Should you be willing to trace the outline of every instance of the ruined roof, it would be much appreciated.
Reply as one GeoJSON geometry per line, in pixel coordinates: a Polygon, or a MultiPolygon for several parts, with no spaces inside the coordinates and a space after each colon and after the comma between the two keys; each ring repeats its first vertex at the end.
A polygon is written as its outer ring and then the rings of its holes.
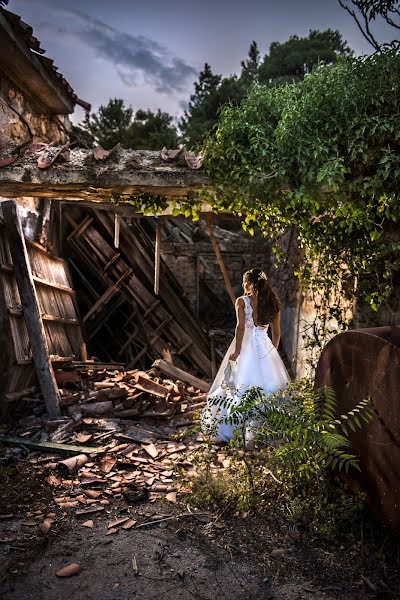
{"type": "Polygon", "coordinates": [[[59,71],[52,60],[44,55],[45,51],[41,46],[40,41],[34,36],[32,27],[24,22],[21,17],[5,9],[0,6],[0,70],[4,70],[9,77],[22,89],[26,89],[53,112],[57,114],[65,114],[73,112],[76,103],[90,111],[90,105],[79,99],[69,83],[59,71]]]}
{"type": "MultiPolygon", "coordinates": [[[[18,158],[14,155],[15,161],[4,148],[0,155],[0,163],[4,153],[3,166],[0,164],[0,196],[10,197],[33,196],[47,197],[57,200],[82,200],[98,202],[108,201],[112,194],[121,195],[121,202],[132,194],[148,193],[172,198],[183,198],[210,186],[210,181],[203,169],[190,168],[183,156],[179,155],[172,159],[166,159],[165,154],[159,151],[127,150],[119,147],[105,160],[95,160],[96,150],[91,150],[76,148],[69,150],[47,169],[39,168],[40,154],[40,145],[33,144],[18,158]]],[[[57,153],[58,148],[51,146],[49,150],[57,153]]]]}

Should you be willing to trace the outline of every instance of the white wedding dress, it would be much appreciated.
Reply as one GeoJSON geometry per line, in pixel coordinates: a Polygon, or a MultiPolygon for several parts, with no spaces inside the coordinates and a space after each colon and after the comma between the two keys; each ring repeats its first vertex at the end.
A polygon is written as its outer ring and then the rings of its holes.
{"type": "MultiPolygon", "coordinates": [[[[235,337],[233,340],[223,360],[213,383],[207,395],[207,403],[202,412],[200,420],[202,430],[206,435],[210,435],[215,441],[226,442],[233,438],[235,431],[239,426],[226,421],[234,408],[240,403],[243,393],[250,387],[255,386],[261,388],[265,396],[285,388],[290,379],[281,357],[268,335],[268,327],[256,326],[253,320],[251,302],[249,296],[245,295],[241,297],[244,301],[245,323],[245,330],[239,357],[233,365],[229,387],[224,384],[224,373],[229,361],[229,357],[235,350],[235,337]],[[215,402],[216,398],[226,400],[223,405],[215,402]]],[[[255,417],[246,423],[246,441],[253,439],[254,429],[259,425],[255,417]]]]}

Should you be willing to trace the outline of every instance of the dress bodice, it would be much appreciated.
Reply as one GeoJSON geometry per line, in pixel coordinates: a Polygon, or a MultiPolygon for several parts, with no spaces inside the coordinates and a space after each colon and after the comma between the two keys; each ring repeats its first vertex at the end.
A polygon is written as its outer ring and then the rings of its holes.
{"type": "Polygon", "coordinates": [[[245,325],[250,329],[259,329],[266,332],[269,326],[270,325],[260,326],[256,326],[254,322],[253,315],[253,311],[250,298],[246,295],[243,295],[242,298],[244,302],[245,321],[245,325]]]}
{"type": "Polygon", "coordinates": [[[259,358],[262,358],[268,354],[270,350],[274,347],[268,335],[268,329],[269,325],[263,326],[256,326],[253,317],[253,311],[250,298],[246,295],[242,296],[244,303],[245,325],[252,339],[254,348],[259,358]]]}

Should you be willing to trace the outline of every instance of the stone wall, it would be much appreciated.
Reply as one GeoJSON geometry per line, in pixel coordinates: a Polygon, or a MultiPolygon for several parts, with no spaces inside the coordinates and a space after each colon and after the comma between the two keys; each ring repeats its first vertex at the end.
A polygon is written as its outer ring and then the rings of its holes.
{"type": "MultiPolygon", "coordinates": [[[[46,114],[45,110],[36,103],[32,98],[28,97],[19,89],[2,73],[0,80],[0,128],[1,136],[0,141],[3,146],[20,144],[29,140],[32,134],[34,142],[42,142],[59,144],[67,141],[69,132],[71,128],[71,123],[67,115],[58,115],[46,114]]],[[[40,243],[44,243],[50,216],[50,201],[41,198],[23,197],[17,199],[23,230],[27,237],[40,243]]],[[[5,199],[0,197],[0,215],[1,213],[1,201],[5,199]]]]}
{"type": "MultiPolygon", "coordinates": [[[[226,308],[225,312],[230,311],[234,320],[234,308],[226,290],[224,279],[212,248],[211,244],[179,243],[162,242],[162,256],[184,290],[192,308],[196,310],[199,285],[204,284],[226,308]]],[[[271,264],[271,253],[267,244],[260,244],[255,239],[254,243],[239,245],[236,249],[234,244],[230,245],[229,251],[222,251],[223,259],[236,296],[240,296],[243,292],[242,287],[242,274],[248,269],[259,266],[268,272],[271,264]]],[[[199,301],[200,312],[208,307],[204,305],[205,299],[200,296],[199,301]]],[[[216,311],[218,307],[214,307],[216,311]]]]}
{"type": "Polygon", "coordinates": [[[15,144],[19,144],[30,139],[30,132],[32,133],[34,142],[54,142],[56,145],[67,141],[69,132],[71,128],[71,124],[67,115],[50,115],[31,98],[27,96],[18,88],[2,73],[0,80],[0,128],[2,145],[7,145],[10,141],[15,144]]]}

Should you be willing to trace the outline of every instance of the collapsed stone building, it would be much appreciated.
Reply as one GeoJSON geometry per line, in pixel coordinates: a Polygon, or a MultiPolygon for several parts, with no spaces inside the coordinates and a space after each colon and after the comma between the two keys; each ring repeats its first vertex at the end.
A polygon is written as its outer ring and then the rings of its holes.
{"type": "Polygon", "coordinates": [[[10,11],[0,7],[0,121],[2,150],[0,186],[2,214],[0,267],[2,319],[1,351],[7,365],[1,377],[1,394],[9,400],[26,396],[36,376],[34,364],[41,362],[34,358],[38,341],[27,324],[26,309],[20,295],[20,275],[13,268],[17,231],[11,231],[13,218],[19,220],[25,248],[19,250],[27,255],[26,277],[33,282],[33,312],[38,320],[36,336],[44,334],[44,348],[49,354],[47,384],[50,395],[54,393],[53,370],[67,361],[80,361],[89,353],[99,360],[134,366],[148,366],[150,361],[169,352],[177,364],[207,377],[212,377],[224,348],[232,338],[235,319],[231,296],[241,294],[241,273],[255,265],[262,266],[271,276],[283,303],[282,350],[289,369],[295,375],[298,342],[299,292],[290,275],[274,270],[270,243],[262,238],[253,239],[243,233],[238,221],[223,215],[210,221],[207,206],[198,223],[171,216],[168,208],[161,219],[139,216],[129,204],[122,202],[117,208],[107,201],[113,192],[128,194],[142,191],[179,199],[208,184],[206,176],[178,155],[175,160],[164,160],[155,152],[131,152],[120,149],[105,160],[96,160],[93,149],[82,149],[74,137],[70,116],[77,104],[89,111],[90,105],[79,98],[51,60],[47,58],[31,27],[10,11]],[[161,265],[159,290],[154,291],[154,255],[156,251],[161,265]],[[10,207],[10,197],[16,204],[16,210],[10,207]]]}
{"type": "MultiPolygon", "coordinates": [[[[0,123],[1,139],[0,202],[10,198],[15,199],[23,233],[32,254],[44,250],[63,262],[74,307],[71,319],[79,322],[79,334],[69,349],[70,355],[80,361],[82,344],[86,343],[88,353],[104,361],[144,366],[167,350],[175,354],[181,365],[212,377],[224,346],[229,344],[235,323],[232,296],[241,294],[241,275],[248,268],[260,265],[267,273],[282,303],[281,332],[281,353],[292,376],[301,377],[308,372],[309,351],[304,345],[304,338],[315,322],[316,314],[313,298],[302,291],[293,273],[302,257],[294,229],[283,236],[282,249],[288,258],[289,267],[276,263],[270,241],[260,236],[253,238],[243,232],[239,220],[226,215],[213,215],[206,204],[199,222],[172,216],[171,203],[210,185],[207,177],[184,152],[163,153],[117,149],[112,153],[97,154],[84,140],[77,138],[70,117],[77,105],[90,111],[90,104],[80,99],[44,52],[32,29],[17,15],[0,6],[0,123]],[[171,202],[161,218],[139,215],[127,201],[131,194],[144,193],[163,197],[171,202]],[[152,330],[157,349],[149,351],[148,332],[139,322],[151,305],[151,300],[165,305],[152,330]],[[180,343],[171,341],[172,332],[184,306],[188,317],[187,330],[180,343]],[[193,327],[200,337],[197,341],[204,355],[196,364],[186,346],[193,327]],[[154,291],[155,256],[158,252],[161,266],[161,295],[154,291]],[[117,207],[109,201],[114,193],[122,199],[117,207]],[[163,323],[175,304],[174,320],[163,323]],[[148,293],[147,304],[142,301],[144,281],[148,293]],[[97,250],[92,244],[97,235],[97,250]],[[168,286],[167,298],[162,291],[168,286]],[[94,269],[93,260],[100,261],[94,269]]],[[[10,330],[23,339],[20,361],[32,356],[28,332],[20,325],[24,321],[6,311],[10,330]]],[[[12,393],[25,389],[27,378],[13,379],[9,372],[3,379],[3,388],[12,393]]],[[[3,223],[2,236],[2,280],[6,282],[9,253],[3,223]]],[[[46,331],[57,328],[54,314],[44,319],[46,331]]],[[[78,332],[71,323],[62,323],[64,329],[78,332]]],[[[19,299],[14,288],[13,306],[19,306],[19,299]]],[[[59,351],[50,352],[50,356],[64,356],[59,351]]],[[[3,344],[9,348],[7,335],[3,344]]]]}
{"type": "MultiPolygon", "coordinates": [[[[79,370],[116,367],[145,369],[158,359],[164,359],[200,378],[211,379],[233,334],[235,319],[232,300],[241,293],[241,274],[256,265],[265,269],[282,303],[280,351],[293,378],[306,374],[308,354],[302,336],[315,321],[316,311],[311,298],[303,293],[292,273],[303,258],[293,229],[285,233],[281,247],[288,257],[289,267],[276,263],[270,242],[260,237],[251,238],[242,232],[239,221],[227,215],[213,215],[205,204],[198,223],[172,216],[172,204],[211,184],[195,160],[183,151],[167,152],[128,151],[121,148],[108,152],[87,146],[75,137],[70,117],[76,105],[90,111],[90,105],[79,98],[43,51],[31,28],[21,18],[0,6],[0,353],[3,362],[0,374],[0,404],[3,415],[20,403],[44,402],[51,418],[60,414],[59,381],[63,380],[63,369],[79,370]],[[128,201],[131,195],[144,193],[164,197],[168,202],[161,217],[138,214],[128,201]],[[109,201],[113,193],[121,199],[117,206],[109,201]]],[[[349,332],[336,337],[321,356],[316,382],[340,390],[340,410],[350,409],[358,399],[372,393],[379,417],[368,432],[352,439],[363,464],[361,487],[370,491],[377,512],[384,515],[398,531],[398,471],[392,470],[398,455],[399,411],[396,405],[399,385],[399,327],[349,332]],[[388,363],[392,365],[390,378],[385,375],[388,363]]],[[[363,319],[362,307],[349,306],[357,318],[363,319]]]]}

